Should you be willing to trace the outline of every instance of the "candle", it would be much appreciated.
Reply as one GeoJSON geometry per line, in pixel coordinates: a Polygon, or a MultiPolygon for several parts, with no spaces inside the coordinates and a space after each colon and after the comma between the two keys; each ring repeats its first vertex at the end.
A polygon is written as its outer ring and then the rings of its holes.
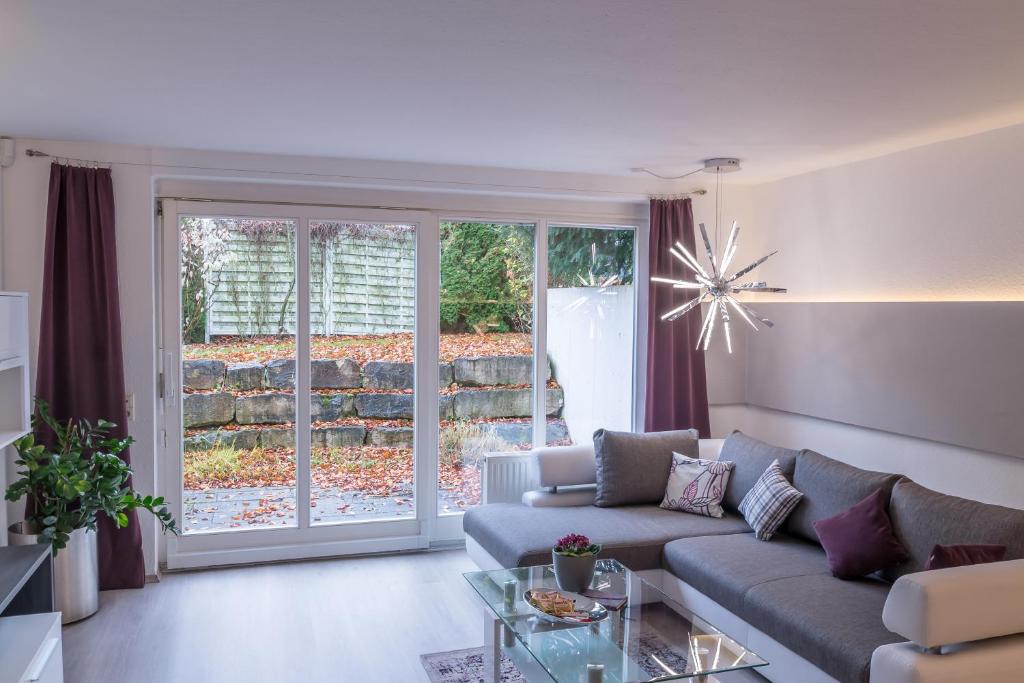
{"type": "Polygon", "coordinates": [[[503,604],[505,612],[512,612],[515,604],[517,587],[518,584],[516,580],[511,579],[504,582],[503,587],[503,604]]]}
{"type": "Polygon", "coordinates": [[[587,664],[587,683],[603,683],[603,676],[604,666],[600,664],[587,664]]]}

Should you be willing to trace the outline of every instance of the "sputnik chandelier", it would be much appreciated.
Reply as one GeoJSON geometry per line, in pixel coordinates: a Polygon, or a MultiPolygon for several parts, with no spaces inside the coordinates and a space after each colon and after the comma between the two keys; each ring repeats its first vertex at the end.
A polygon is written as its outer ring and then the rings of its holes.
{"type": "MultiPolygon", "coordinates": [[[[732,354],[731,323],[730,308],[756,330],[760,330],[755,320],[770,328],[774,325],[770,320],[761,316],[736,298],[737,293],[749,292],[786,293],[786,288],[771,287],[763,281],[738,282],[779,251],[773,251],[729,275],[728,270],[736,252],[739,226],[734,220],[720,260],[717,260],[704,223],[698,224],[710,269],[710,274],[681,242],[677,241],[669,249],[670,254],[692,271],[695,282],[657,276],[650,277],[652,282],[669,285],[677,289],[700,290],[696,297],[660,316],[661,321],[673,322],[709,301],[695,348],[707,351],[709,347],[717,318],[721,318],[727,349],[732,354]]],[[[716,193],[716,248],[720,226],[721,174],[740,170],[739,160],[727,158],[705,160],[703,171],[717,174],[716,193]]]]}

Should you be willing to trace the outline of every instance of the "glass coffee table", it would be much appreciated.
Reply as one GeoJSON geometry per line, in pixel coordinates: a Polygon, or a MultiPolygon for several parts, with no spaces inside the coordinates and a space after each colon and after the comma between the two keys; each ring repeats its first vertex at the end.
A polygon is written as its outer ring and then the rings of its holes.
{"type": "Polygon", "coordinates": [[[568,624],[552,622],[538,615],[524,600],[523,595],[527,589],[558,589],[551,565],[465,573],[466,578],[485,605],[485,681],[499,683],[501,654],[510,657],[530,683],[634,683],[688,679],[701,682],[715,680],[711,675],[750,670],[768,663],[669,597],[615,560],[600,560],[591,588],[626,596],[626,606],[591,624],[568,624]]]}

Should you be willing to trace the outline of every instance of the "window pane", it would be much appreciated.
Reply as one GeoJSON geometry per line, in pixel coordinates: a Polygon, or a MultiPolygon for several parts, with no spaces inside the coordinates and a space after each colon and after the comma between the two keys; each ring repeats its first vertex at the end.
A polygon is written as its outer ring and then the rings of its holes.
{"type": "Polygon", "coordinates": [[[632,429],[634,334],[634,230],[594,227],[550,226],[548,235],[547,350],[555,378],[565,396],[561,417],[548,416],[546,444],[592,443],[592,433],[598,429],[628,430],[632,429]]]}
{"type": "Polygon", "coordinates": [[[315,525],[414,516],[413,436],[414,432],[414,407],[415,225],[404,225],[322,221],[310,223],[311,411],[311,523],[315,525]]]}
{"type": "Polygon", "coordinates": [[[535,226],[531,225],[463,222],[441,222],[440,283],[440,412],[438,506],[439,514],[456,513],[479,504],[482,457],[485,453],[532,448],[533,358],[532,335],[535,226]]]}
{"type": "Polygon", "coordinates": [[[294,220],[208,217],[180,217],[182,336],[183,359],[184,533],[295,525],[295,338],[296,314],[295,291],[296,224],[294,220]]]}

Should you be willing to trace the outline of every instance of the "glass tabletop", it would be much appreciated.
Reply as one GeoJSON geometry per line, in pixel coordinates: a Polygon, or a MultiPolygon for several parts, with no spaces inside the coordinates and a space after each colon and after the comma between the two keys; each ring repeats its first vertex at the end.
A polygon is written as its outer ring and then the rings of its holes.
{"type": "Polygon", "coordinates": [[[767,662],[670,598],[615,560],[600,560],[591,589],[627,597],[622,609],[609,612],[608,618],[589,624],[554,623],[540,616],[524,601],[523,594],[528,589],[558,589],[551,565],[465,573],[465,577],[480,597],[548,674],[559,683],[586,681],[588,665],[603,665],[603,683],[643,683],[705,677],[712,674],[764,666],[767,662]],[[505,583],[515,581],[512,609],[505,607],[505,583]]]}

